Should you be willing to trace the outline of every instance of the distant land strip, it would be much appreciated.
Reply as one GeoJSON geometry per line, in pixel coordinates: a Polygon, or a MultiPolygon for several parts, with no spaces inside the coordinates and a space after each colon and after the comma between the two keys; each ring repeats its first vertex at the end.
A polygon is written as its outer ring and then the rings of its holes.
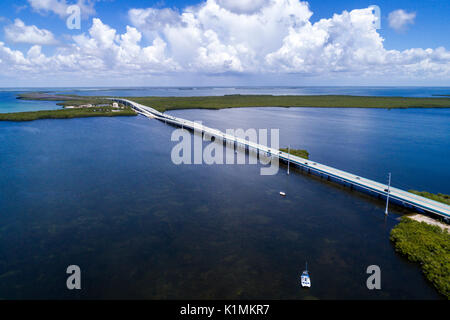
{"type": "MultiPolygon", "coordinates": [[[[161,112],[170,110],[189,109],[218,109],[252,107],[299,107],[332,108],[383,108],[387,109],[408,108],[450,108],[450,97],[445,96],[420,98],[412,97],[387,97],[336,95],[283,95],[279,96],[273,95],[224,95],[226,96],[166,97],[122,97],[141,104],[153,107],[161,112]]],[[[99,104],[111,102],[108,97],[102,96],[86,96],[70,95],[48,94],[44,92],[35,92],[18,95],[18,98],[28,100],[44,100],[57,101],[57,104],[63,106],[88,104],[99,104]]]]}
{"type": "Polygon", "coordinates": [[[266,95],[228,95],[224,96],[188,97],[127,97],[131,100],[141,104],[150,106],[161,112],[169,110],[202,108],[200,109],[217,109],[243,107],[310,107],[333,108],[385,108],[389,109],[396,108],[450,108],[450,97],[416,98],[392,97],[379,97],[357,96],[335,95],[280,96],[266,95]]]}

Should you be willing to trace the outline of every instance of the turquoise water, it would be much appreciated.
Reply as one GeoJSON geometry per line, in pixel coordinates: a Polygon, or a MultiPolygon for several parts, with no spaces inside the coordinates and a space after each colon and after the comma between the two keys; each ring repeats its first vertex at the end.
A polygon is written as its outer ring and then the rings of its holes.
{"type": "Polygon", "coordinates": [[[17,99],[17,95],[26,91],[22,91],[12,90],[10,91],[0,90],[0,113],[23,112],[45,110],[51,110],[60,109],[61,107],[56,105],[56,102],[48,101],[30,101],[17,99]]]}
{"type": "MultiPolygon", "coordinates": [[[[139,116],[131,118],[126,117],[36,121],[25,123],[2,122],[0,129],[0,298],[110,298],[177,299],[181,298],[348,299],[437,299],[441,298],[423,276],[419,267],[396,254],[388,238],[391,229],[403,212],[400,208],[392,207],[388,218],[384,218],[384,202],[299,172],[287,176],[283,168],[276,176],[259,176],[260,165],[174,165],[170,160],[172,127],[139,116]],[[82,272],[82,290],[75,292],[66,289],[66,267],[73,264],[80,265],[82,272]],[[374,264],[379,265],[382,273],[382,291],[371,291],[366,288],[366,267],[374,264]],[[307,260],[313,288],[303,291],[299,286],[299,277],[307,260]],[[287,193],[286,199],[279,196],[280,189],[287,193]]],[[[312,159],[381,181],[392,171],[394,186],[450,193],[449,110],[395,110],[280,108],[256,108],[250,109],[204,110],[181,110],[170,113],[193,120],[203,120],[206,125],[219,128],[280,128],[281,144],[308,149],[312,159]]]]}

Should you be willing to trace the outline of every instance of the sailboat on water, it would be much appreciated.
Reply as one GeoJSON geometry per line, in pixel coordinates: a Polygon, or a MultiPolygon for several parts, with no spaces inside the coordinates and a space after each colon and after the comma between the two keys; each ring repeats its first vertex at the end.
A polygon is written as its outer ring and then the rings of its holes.
{"type": "Polygon", "coordinates": [[[306,268],[303,272],[301,276],[301,283],[302,287],[307,287],[307,288],[311,287],[311,282],[308,270],[307,269],[307,262],[306,264],[306,268]]]}

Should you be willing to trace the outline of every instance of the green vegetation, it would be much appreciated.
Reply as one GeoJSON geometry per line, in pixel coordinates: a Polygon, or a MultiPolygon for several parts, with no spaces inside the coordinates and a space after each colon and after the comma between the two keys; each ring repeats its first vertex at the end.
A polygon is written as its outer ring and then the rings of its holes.
{"type": "Polygon", "coordinates": [[[390,238],[394,245],[396,251],[404,255],[412,262],[419,262],[426,277],[437,289],[441,293],[450,299],[450,234],[446,231],[437,226],[430,225],[424,222],[418,222],[403,216],[400,223],[391,230],[390,238]]]}
{"type": "Polygon", "coordinates": [[[69,106],[77,106],[90,104],[95,105],[107,104],[111,104],[111,100],[110,100],[105,97],[97,97],[70,95],[50,94],[43,92],[30,92],[32,93],[19,94],[17,98],[24,100],[30,100],[53,101],[58,101],[57,105],[59,105],[64,107],[69,106]]]}
{"type": "MultiPolygon", "coordinates": [[[[130,98],[134,101],[152,107],[161,112],[169,110],[186,109],[216,109],[242,107],[297,107],[364,108],[450,108],[450,97],[418,98],[388,97],[375,97],[332,95],[308,96],[284,96],[262,95],[226,95],[224,96],[188,97],[136,97],[130,98]]],[[[108,104],[111,102],[107,97],[95,96],[92,97],[88,96],[49,94],[44,92],[33,92],[19,95],[18,99],[37,100],[43,100],[58,101],[57,105],[66,106],[78,106],[88,104],[97,105],[108,104]]],[[[92,116],[89,112],[87,116],[92,116]]],[[[35,116],[28,115],[32,118],[35,116]]]]}
{"type": "Polygon", "coordinates": [[[130,108],[120,109],[120,110],[109,107],[94,107],[90,108],[66,109],[42,111],[30,112],[6,113],[0,113],[0,121],[29,121],[41,119],[67,119],[71,118],[94,117],[98,117],[125,116],[133,116],[138,115],[130,108]]]}
{"type": "MultiPolygon", "coordinates": [[[[308,151],[300,149],[290,149],[289,152],[289,154],[300,157],[305,159],[309,159],[309,155],[308,151]]],[[[289,148],[280,148],[279,150],[283,152],[288,153],[288,149],[289,148]]]]}
{"type": "Polygon", "coordinates": [[[410,193],[413,193],[417,195],[431,199],[435,201],[441,202],[445,204],[450,205],[450,195],[443,194],[439,193],[438,194],[434,194],[424,191],[409,190],[410,193]]]}
{"type": "Polygon", "coordinates": [[[132,98],[132,100],[142,104],[150,106],[162,112],[167,110],[199,108],[212,109],[216,109],[240,107],[326,107],[359,108],[450,108],[450,98],[413,98],[391,97],[373,97],[333,95],[323,96],[284,96],[262,95],[228,95],[224,96],[188,97],[148,97],[132,98]]]}
{"type": "Polygon", "coordinates": [[[119,105],[120,109],[111,108],[111,101],[105,97],[88,97],[86,96],[50,94],[43,92],[32,92],[19,95],[18,99],[28,100],[59,101],[58,105],[65,107],[72,106],[76,108],[53,110],[47,110],[31,112],[5,113],[4,114],[0,113],[0,121],[29,121],[41,119],[64,119],[90,117],[133,116],[137,115],[133,109],[119,105]],[[78,107],[84,105],[92,105],[92,107],[78,107]]]}
{"type": "MultiPolygon", "coordinates": [[[[270,95],[227,95],[223,96],[187,97],[125,97],[141,104],[150,106],[161,112],[169,110],[202,108],[203,109],[217,109],[241,107],[319,107],[362,108],[450,108],[450,97],[416,98],[390,97],[377,97],[357,96],[335,95],[278,96],[270,95]]],[[[84,96],[72,95],[50,94],[43,92],[34,92],[19,95],[18,99],[59,101],[57,105],[67,106],[71,105],[76,106],[84,104],[102,104],[111,102],[105,96],[84,96]]]]}

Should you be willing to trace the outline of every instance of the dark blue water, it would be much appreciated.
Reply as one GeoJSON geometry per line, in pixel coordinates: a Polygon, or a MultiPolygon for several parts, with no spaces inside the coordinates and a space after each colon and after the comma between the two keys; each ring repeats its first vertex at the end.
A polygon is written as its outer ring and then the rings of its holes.
{"type": "Polygon", "coordinates": [[[170,114],[190,120],[201,121],[206,125],[222,130],[238,128],[258,128],[279,129],[281,147],[291,146],[296,149],[307,149],[312,160],[363,176],[386,184],[388,173],[392,171],[392,181],[394,186],[404,189],[426,190],[430,192],[450,194],[450,109],[369,109],[335,108],[322,109],[314,108],[244,108],[242,109],[202,110],[185,110],[169,111],[170,114]]]}
{"type": "MultiPolygon", "coordinates": [[[[287,176],[282,169],[277,176],[259,176],[259,165],[174,165],[170,160],[172,127],[139,116],[131,118],[102,118],[36,121],[28,123],[0,123],[0,298],[172,298],[361,299],[435,299],[440,297],[424,278],[419,267],[396,254],[389,240],[389,233],[401,213],[395,206],[386,220],[383,202],[298,172],[287,176]],[[82,291],[72,292],[65,288],[67,265],[78,264],[82,271],[82,291]],[[366,267],[374,263],[382,269],[382,291],[369,291],[366,287],[366,267]],[[310,291],[299,288],[299,276],[307,260],[313,285],[310,291]],[[281,189],[289,195],[285,199],[278,196],[281,189]]],[[[313,159],[380,180],[391,170],[396,185],[449,193],[449,113],[445,110],[374,110],[272,109],[235,109],[216,111],[184,110],[173,113],[223,129],[232,127],[281,128],[281,144],[309,149],[313,159]]]]}

